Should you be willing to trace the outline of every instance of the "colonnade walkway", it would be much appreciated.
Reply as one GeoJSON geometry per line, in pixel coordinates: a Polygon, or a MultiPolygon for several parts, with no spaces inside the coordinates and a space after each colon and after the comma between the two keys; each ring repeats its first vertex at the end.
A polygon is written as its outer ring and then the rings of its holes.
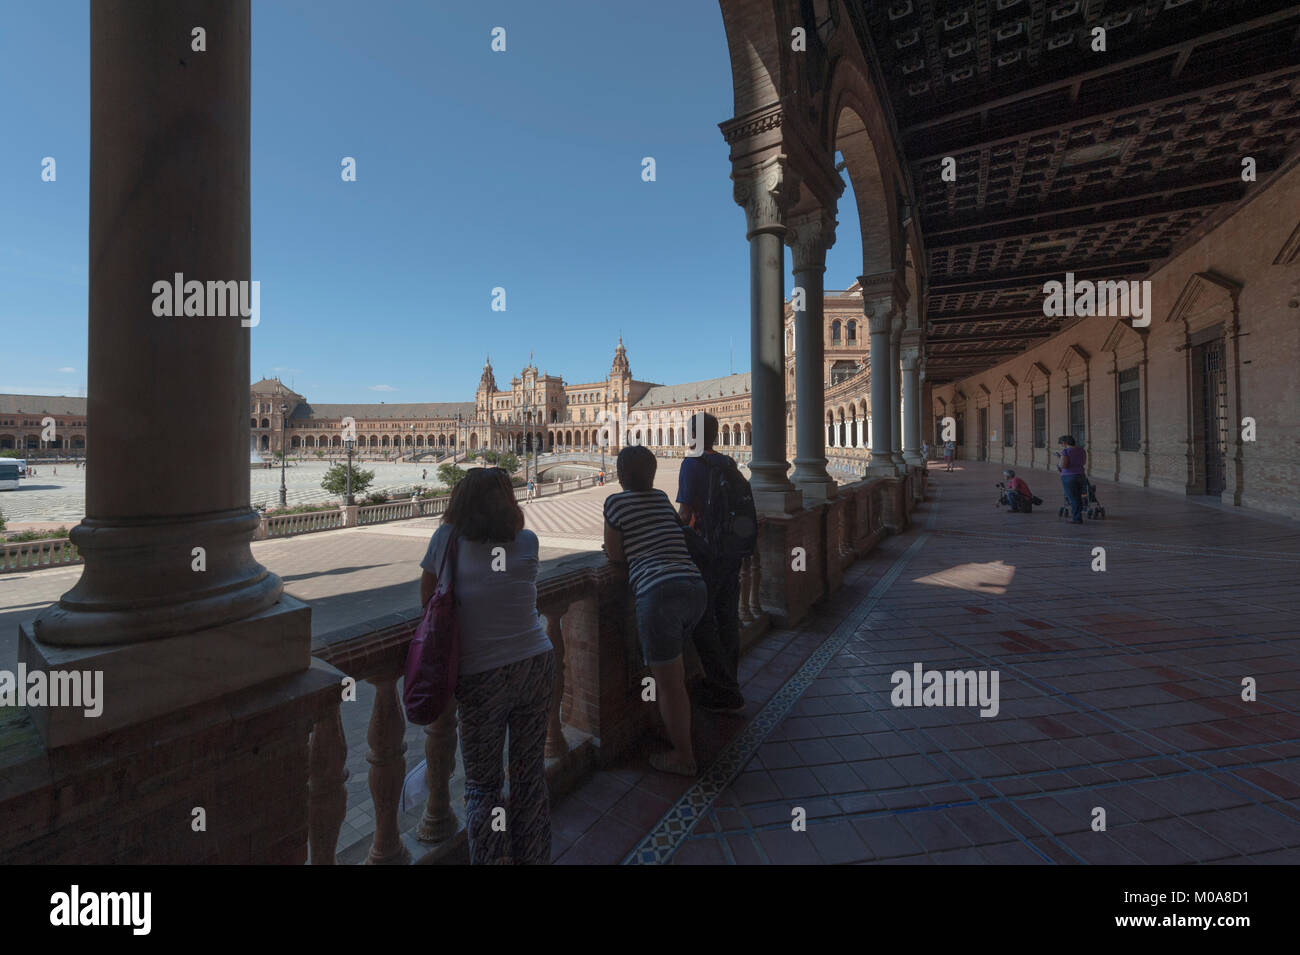
{"type": "Polygon", "coordinates": [[[561,863],[1262,863],[1300,863],[1300,587],[1300,523],[1156,491],[1099,484],[1107,519],[1075,526],[1058,518],[1060,479],[1043,471],[1021,473],[1046,504],[1026,516],[994,507],[1001,465],[961,463],[952,474],[932,463],[929,495],[907,530],[849,569],[843,587],[797,629],[770,632],[741,662],[747,709],[736,717],[694,711],[702,775],[694,781],[649,770],[645,750],[595,774],[554,806],[554,858],[561,863]],[[892,674],[925,671],[997,671],[998,713],[981,717],[979,706],[894,707],[892,674]],[[1104,548],[1105,570],[1093,570],[1095,547],[1104,548]],[[1256,700],[1243,700],[1243,681],[1254,681],[1256,700]]]}

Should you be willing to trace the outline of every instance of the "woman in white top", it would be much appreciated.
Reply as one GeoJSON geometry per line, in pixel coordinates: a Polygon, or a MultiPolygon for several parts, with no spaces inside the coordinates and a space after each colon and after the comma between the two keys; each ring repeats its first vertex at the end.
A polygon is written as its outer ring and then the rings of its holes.
{"type": "Polygon", "coordinates": [[[461,643],[456,695],[460,721],[460,746],[466,774],[467,831],[472,864],[548,864],[551,856],[551,831],[544,757],[545,737],[555,684],[553,649],[537,614],[538,538],[527,530],[507,472],[499,468],[475,468],[457,484],[422,563],[421,602],[424,607],[438,588],[438,573],[449,573],[443,560],[454,537],[456,543],[454,583],[461,643]],[[510,797],[503,801],[503,757],[508,729],[510,797]],[[495,809],[505,806],[504,828],[494,818],[495,809]]]}

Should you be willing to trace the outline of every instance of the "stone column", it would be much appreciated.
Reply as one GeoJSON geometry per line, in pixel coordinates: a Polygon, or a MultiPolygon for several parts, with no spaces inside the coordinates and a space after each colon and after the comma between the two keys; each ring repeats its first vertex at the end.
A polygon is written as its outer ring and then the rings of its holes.
{"type": "MultiPolygon", "coordinates": [[[[250,336],[256,319],[228,313],[214,318],[217,297],[206,283],[250,281],[250,0],[102,0],[91,5],[88,417],[95,421],[87,471],[86,517],[70,534],[85,562],[79,583],[37,616],[19,651],[32,670],[62,666],[104,670],[105,712],[100,720],[66,720],[68,734],[89,736],[309,666],[309,610],[282,594],[282,582],[253,559],[250,546],[259,518],[249,505],[250,336]],[[191,30],[206,30],[206,52],[192,52],[191,30]],[[172,303],[170,317],[155,314],[166,299],[172,303]],[[202,314],[184,314],[197,303],[202,314]]],[[[49,723],[66,719],[49,708],[36,718],[50,746],[67,739],[49,723]]]]}
{"type": "Polygon", "coordinates": [[[866,312],[870,336],[871,402],[872,408],[871,453],[867,474],[871,476],[894,476],[896,472],[891,456],[891,426],[893,419],[889,410],[892,406],[890,395],[892,376],[889,371],[893,318],[891,302],[886,301],[871,302],[871,311],[866,312]]]}
{"type": "Polygon", "coordinates": [[[901,390],[901,373],[900,369],[901,339],[905,321],[901,313],[895,315],[891,326],[889,371],[891,379],[890,387],[891,413],[890,457],[898,474],[906,474],[907,466],[902,454],[902,434],[903,428],[901,390]]]}
{"type": "Polygon", "coordinates": [[[776,156],[748,169],[733,172],[735,201],[745,209],[750,253],[751,338],[751,397],[753,424],[753,455],[749,468],[756,509],[768,513],[792,513],[800,507],[802,496],[786,476],[790,464],[785,458],[784,438],[785,414],[784,377],[784,256],[785,216],[800,187],[783,156],[776,156]]]}
{"type": "Polygon", "coordinates": [[[805,507],[835,496],[837,485],[826,469],[824,417],[825,413],[825,395],[823,374],[824,352],[824,279],[826,250],[834,243],[836,221],[819,209],[792,220],[787,240],[791,247],[796,287],[803,290],[805,307],[795,313],[796,435],[797,446],[793,479],[803,494],[805,507]]]}
{"type": "Polygon", "coordinates": [[[900,353],[903,393],[902,409],[903,419],[903,457],[908,465],[923,466],[924,462],[920,452],[920,407],[919,403],[920,391],[918,374],[919,354],[919,344],[911,338],[915,333],[907,333],[901,346],[900,353]]]}

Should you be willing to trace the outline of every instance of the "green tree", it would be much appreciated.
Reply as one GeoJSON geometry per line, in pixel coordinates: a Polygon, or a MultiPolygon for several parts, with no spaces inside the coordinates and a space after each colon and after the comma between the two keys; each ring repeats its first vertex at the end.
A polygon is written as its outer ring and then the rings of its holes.
{"type": "MultiPolygon", "coordinates": [[[[321,487],[332,494],[343,495],[347,493],[347,479],[348,465],[344,463],[335,463],[329,468],[322,479],[321,487]]],[[[354,465],[352,469],[352,491],[354,495],[362,494],[369,487],[376,474],[372,471],[363,470],[354,465]]]]}
{"type": "Polygon", "coordinates": [[[437,473],[440,480],[445,487],[449,488],[453,488],[467,475],[465,470],[449,462],[439,465],[437,473]]]}
{"type": "Polygon", "coordinates": [[[497,455],[495,462],[496,466],[503,468],[508,473],[512,474],[520,468],[520,462],[518,457],[512,452],[502,452],[497,455]]]}
{"type": "Polygon", "coordinates": [[[322,459],[326,456],[324,450],[320,449],[316,449],[315,454],[318,459],[322,459]]]}

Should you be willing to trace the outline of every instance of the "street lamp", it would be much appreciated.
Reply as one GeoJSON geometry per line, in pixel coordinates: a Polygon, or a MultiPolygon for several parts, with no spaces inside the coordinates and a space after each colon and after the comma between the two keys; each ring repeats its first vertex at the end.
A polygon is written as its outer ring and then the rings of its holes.
{"type": "Polygon", "coordinates": [[[281,418],[281,446],[280,450],[282,465],[281,472],[281,477],[280,494],[279,498],[281,507],[287,507],[287,490],[285,480],[285,470],[287,459],[287,454],[285,444],[285,417],[287,413],[287,404],[282,401],[280,406],[281,418]]]}
{"type": "Polygon", "coordinates": [[[352,490],[352,457],[356,441],[355,437],[349,435],[344,437],[343,443],[346,449],[347,457],[346,489],[345,498],[345,504],[352,507],[355,503],[352,490]]]}

